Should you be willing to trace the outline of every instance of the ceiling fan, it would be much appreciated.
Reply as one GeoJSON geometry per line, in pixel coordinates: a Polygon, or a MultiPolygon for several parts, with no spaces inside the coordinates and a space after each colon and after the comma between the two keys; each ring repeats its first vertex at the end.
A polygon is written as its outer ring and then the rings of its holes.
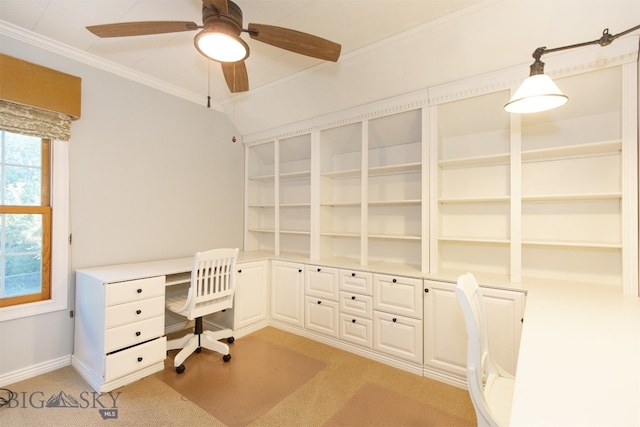
{"type": "Polygon", "coordinates": [[[194,22],[182,21],[149,21],[117,23],[91,26],[85,28],[100,38],[135,36],[201,30],[195,37],[194,43],[198,51],[205,56],[221,63],[222,69],[227,85],[232,93],[247,91],[249,87],[247,70],[244,61],[249,55],[249,46],[239,37],[242,31],[248,33],[252,39],[296,53],[324,60],[336,62],[340,56],[341,45],[325,39],[295,30],[270,25],[249,23],[248,28],[244,30],[242,11],[238,5],[230,0],[203,0],[202,16],[203,26],[198,25],[194,22]]]}

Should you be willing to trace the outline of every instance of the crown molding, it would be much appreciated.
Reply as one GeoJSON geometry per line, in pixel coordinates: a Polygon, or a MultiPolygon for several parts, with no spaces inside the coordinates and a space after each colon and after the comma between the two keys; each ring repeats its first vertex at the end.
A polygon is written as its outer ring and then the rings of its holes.
{"type": "MultiPolygon", "coordinates": [[[[202,104],[202,96],[163,81],[133,70],[111,61],[106,60],[97,56],[67,45],[4,21],[0,20],[0,35],[4,35],[11,38],[65,57],[136,82],[153,88],[175,96],[198,104],[202,104]]],[[[211,108],[224,114],[224,110],[220,104],[212,101],[211,108]]]]}

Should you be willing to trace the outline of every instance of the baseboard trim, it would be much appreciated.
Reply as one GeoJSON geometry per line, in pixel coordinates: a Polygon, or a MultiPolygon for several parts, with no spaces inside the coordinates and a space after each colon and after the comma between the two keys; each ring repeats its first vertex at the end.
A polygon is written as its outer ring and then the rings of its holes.
{"type": "Polygon", "coordinates": [[[4,374],[0,376],[0,387],[4,387],[11,384],[28,379],[71,365],[71,355],[67,355],[54,359],[4,374]]]}

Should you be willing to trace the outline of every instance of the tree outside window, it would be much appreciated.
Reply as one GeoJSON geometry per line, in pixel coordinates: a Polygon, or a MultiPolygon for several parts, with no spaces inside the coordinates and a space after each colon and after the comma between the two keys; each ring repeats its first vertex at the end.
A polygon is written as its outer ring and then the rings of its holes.
{"type": "Polygon", "coordinates": [[[50,190],[50,141],[39,138],[0,131],[0,307],[50,299],[50,261],[51,223],[50,190]]]}

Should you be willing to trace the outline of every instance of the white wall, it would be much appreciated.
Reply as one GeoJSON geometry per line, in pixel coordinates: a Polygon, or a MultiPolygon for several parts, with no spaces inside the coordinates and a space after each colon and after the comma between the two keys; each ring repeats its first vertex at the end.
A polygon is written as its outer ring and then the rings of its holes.
{"type": "MultiPolygon", "coordinates": [[[[606,27],[613,35],[640,24],[640,0],[487,0],[482,3],[368,48],[342,56],[337,63],[326,63],[285,82],[260,88],[236,97],[237,124],[245,136],[255,133],[418,90],[522,64],[522,79],[528,75],[532,52],[541,45],[551,48],[575,44],[598,39],[606,27]]],[[[549,67],[553,67],[551,55],[542,57],[549,67]]],[[[231,111],[231,103],[224,103],[225,111],[231,111]]]]}
{"type": "MultiPolygon", "coordinates": [[[[72,138],[70,142],[70,183],[72,247],[70,270],[98,265],[188,256],[199,250],[222,246],[242,247],[244,161],[242,140],[232,143],[233,127],[224,114],[156,90],[15,40],[1,36],[0,52],[82,78],[82,117],[72,125],[72,138]]],[[[0,378],[69,357],[73,351],[73,321],[67,310],[0,323],[0,378]]],[[[75,281],[72,274],[69,300],[73,303],[75,281]]]]}

